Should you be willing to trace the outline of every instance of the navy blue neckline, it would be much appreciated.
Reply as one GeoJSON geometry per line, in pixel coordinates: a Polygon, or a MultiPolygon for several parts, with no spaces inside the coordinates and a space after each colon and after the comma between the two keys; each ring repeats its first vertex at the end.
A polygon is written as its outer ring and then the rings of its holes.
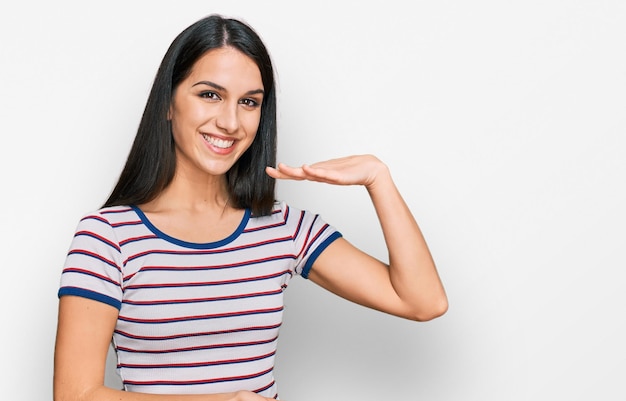
{"type": "Polygon", "coordinates": [[[170,236],[164,233],[151,223],[147,217],[140,208],[132,204],[131,207],[137,214],[144,225],[152,232],[160,238],[177,245],[189,248],[200,249],[211,249],[223,246],[235,240],[243,231],[249,220],[251,213],[250,209],[244,209],[244,215],[239,225],[234,232],[227,237],[219,241],[204,243],[199,243],[184,241],[170,236]]]}

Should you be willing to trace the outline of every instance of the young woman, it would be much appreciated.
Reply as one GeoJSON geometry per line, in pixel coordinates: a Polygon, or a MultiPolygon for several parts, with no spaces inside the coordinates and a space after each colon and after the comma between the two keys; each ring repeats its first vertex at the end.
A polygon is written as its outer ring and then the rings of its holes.
{"type": "Polygon", "coordinates": [[[282,320],[283,292],[292,276],[298,274],[351,301],[404,318],[423,321],[440,316],[447,310],[447,299],[434,264],[418,226],[394,184],[388,168],[373,155],[359,155],[297,167],[276,164],[276,100],[272,62],[262,42],[252,29],[240,21],[212,15],[191,25],[174,40],[160,65],[135,140],[119,180],[103,207],[80,220],[67,257],[59,290],[59,315],[55,354],[54,395],[55,401],[120,400],[265,400],[279,398],[273,372],[278,332],[282,320]],[[380,221],[389,253],[388,265],[353,247],[337,230],[309,211],[299,210],[274,198],[274,179],[310,180],[339,185],[365,185],[380,221]],[[123,391],[104,387],[105,357],[111,340],[116,350],[123,391]]]}

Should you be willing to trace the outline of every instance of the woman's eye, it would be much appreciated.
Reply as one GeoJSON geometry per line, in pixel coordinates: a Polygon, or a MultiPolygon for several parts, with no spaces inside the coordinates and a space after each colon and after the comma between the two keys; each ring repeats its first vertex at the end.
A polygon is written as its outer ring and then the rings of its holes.
{"type": "Polygon", "coordinates": [[[204,91],[199,94],[199,96],[202,98],[212,100],[218,100],[220,99],[218,94],[214,92],[210,91],[204,91]]]}
{"type": "Polygon", "coordinates": [[[248,99],[242,99],[240,102],[240,103],[249,108],[255,108],[259,106],[259,104],[256,100],[247,98],[248,99]]]}

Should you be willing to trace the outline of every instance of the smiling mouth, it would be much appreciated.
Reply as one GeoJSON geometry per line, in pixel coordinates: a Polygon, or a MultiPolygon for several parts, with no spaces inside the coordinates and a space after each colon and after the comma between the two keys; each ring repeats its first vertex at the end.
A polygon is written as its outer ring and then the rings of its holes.
{"type": "Polygon", "coordinates": [[[203,137],[206,142],[214,146],[222,149],[226,149],[231,147],[234,143],[236,141],[232,140],[226,140],[218,138],[204,134],[202,134],[203,137]]]}

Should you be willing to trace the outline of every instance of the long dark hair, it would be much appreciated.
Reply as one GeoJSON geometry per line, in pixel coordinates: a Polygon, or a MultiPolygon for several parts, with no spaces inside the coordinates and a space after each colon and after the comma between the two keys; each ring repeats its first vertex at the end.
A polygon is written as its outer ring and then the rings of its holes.
{"type": "Polygon", "coordinates": [[[264,88],[264,94],[259,125],[255,139],[247,150],[226,174],[230,205],[239,208],[250,208],[254,216],[269,215],[275,200],[275,181],[265,173],[265,166],[275,166],[276,154],[276,98],[273,67],[267,49],[260,38],[251,27],[240,21],[216,15],[211,15],[194,23],[179,34],[172,43],[164,56],[153,83],[136,136],[125,165],[111,194],[103,206],[126,205],[139,205],[153,200],[170,184],[174,176],[176,165],[176,157],[170,122],[167,118],[174,92],[178,86],[190,73],[195,62],[209,50],[229,46],[237,49],[252,59],[259,68],[264,88]]]}

